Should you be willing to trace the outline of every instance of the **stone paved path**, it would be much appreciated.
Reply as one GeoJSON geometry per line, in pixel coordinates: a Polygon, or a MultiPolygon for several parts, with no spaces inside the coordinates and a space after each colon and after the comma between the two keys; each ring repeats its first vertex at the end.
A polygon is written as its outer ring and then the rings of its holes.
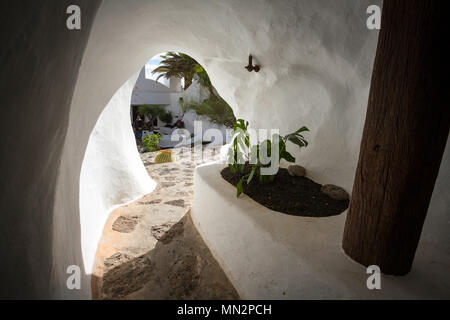
{"type": "Polygon", "coordinates": [[[191,221],[190,210],[193,199],[193,178],[194,168],[200,164],[219,159],[219,149],[215,149],[215,154],[193,154],[189,148],[183,148],[175,162],[163,164],[153,164],[155,153],[140,154],[149,174],[157,183],[156,191],[129,205],[124,206],[112,212],[105,226],[98,248],[92,280],[93,299],[239,299],[238,294],[204,243],[191,221]]]}

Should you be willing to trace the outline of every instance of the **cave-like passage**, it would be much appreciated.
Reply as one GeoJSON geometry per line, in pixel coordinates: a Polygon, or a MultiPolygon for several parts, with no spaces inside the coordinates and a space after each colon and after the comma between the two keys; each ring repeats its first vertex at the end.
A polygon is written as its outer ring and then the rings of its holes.
{"type": "Polygon", "coordinates": [[[203,68],[200,80],[197,72],[190,73],[192,65],[199,65],[196,61],[188,56],[173,52],[173,56],[187,60],[187,66],[173,76],[174,72],[167,72],[167,87],[153,80],[159,80],[158,74],[149,77],[145,67],[141,70],[132,93],[130,113],[132,119],[140,119],[132,122],[137,144],[137,150],[149,176],[156,184],[156,189],[139,199],[113,210],[108,217],[97,249],[93,271],[92,286],[94,299],[235,299],[240,297],[212,255],[192,223],[190,215],[194,191],[194,168],[199,165],[220,160],[220,151],[224,144],[225,126],[222,122],[221,131],[217,129],[217,122],[230,120],[233,111],[224,100],[219,98],[203,68]],[[187,132],[187,143],[171,145],[170,141],[178,140],[175,136],[178,128],[187,132]],[[195,129],[200,124],[207,129],[215,126],[215,133],[221,135],[210,142],[210,137],[206,132],[195,129]],[[171,161],[160,163],[159,155],[172,153],[171,161]],[[145,138],[159,136],[155,143],[145,143],[145,138]],[[180,80],[184,81],[188,78],[189,87],[179,88],[180,80]],[[184,97],[190,104],[181,106],[184,97]],[[136,134],[138,127],[143,131],[136,134]],[[212,118],[220,120],[213,123],[212,118]],[[205,109],[211,112],[205,115],[205,109]],[[187,108],[191,112],[186,115],[187,108]],[[163,104],[158,106],[155,101],[163,104]],[[222,115],[224,109],[228,112],[222,115]]]}

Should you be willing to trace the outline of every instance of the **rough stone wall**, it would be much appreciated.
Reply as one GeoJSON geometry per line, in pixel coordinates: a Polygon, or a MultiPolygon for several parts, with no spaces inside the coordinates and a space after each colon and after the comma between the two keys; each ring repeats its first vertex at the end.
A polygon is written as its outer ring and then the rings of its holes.
{"type": "MultiPolygon", "coordinates": [[[[0,147],[2,154],[0,161],[2,176],[0,180],[0,233],[2,237],[0,244],[0,298],[47,298],[51,296],[51,285],[49,281],[54,265],[52,260],[53,228],[53,208],[56,184],[63,145],[68,126],[70,105],[83,54],[89,35],[92,22],[100,2],[96,0],[55,0],[42,2],[41,1],[1,1],[0,37],[1,41],[0,60],[1,67],[0,78],[0,100],[2,104],[0,111],[0,147]],[[69,31],[66,27],[66,8],[72,4],[78,4],[83,10],[83,27],[81,31],[69,31]]],[[[68,225],[60,227],[69,229],[66,235],[76,248],[79,242],[79,228],[68,225]]]]}

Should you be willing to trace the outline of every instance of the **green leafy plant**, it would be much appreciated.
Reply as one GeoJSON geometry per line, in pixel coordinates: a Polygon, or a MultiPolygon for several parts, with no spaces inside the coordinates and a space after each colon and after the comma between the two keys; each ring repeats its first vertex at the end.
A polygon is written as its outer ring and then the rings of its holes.
{"type": "MultiPolygon", "coordinates": [[[[217,93],[205,69],[194,59],[186,54],[175,52],[167,52],[166,54],[161,56],[163,60],[161,61],[160,66],[152,71],[153,74],[159,74],[157,80],[162,77],[169,79],[172,77],[184,79],[185,83],[185,90],[190,86],[194,78],[198,81],[201,86],[208,89],[210,97],[202,102],[194,104],[186,104],[180,97],[180,104],[185,112],[188,110],[195,110],[198,115],[204,115],[211,119],[212,122],[232,127],[236,119],[230,106],[217,93]]],[[[160,119],[163,120],[160,115],[160,119]]]]}
{"type": "Polygon", "coordinates": [[[308,146],[308,143],[301,133],[309,131],[308,127],[302,127],[296,131],[283,137],[277,134],[273,135],[271,140],[267,139],[258,144],[250,146],[250,135],[248,132],[248,122],[240,119],[234,124],[233,131],[233,137],[232,144],[228,152],[228,164],[232,173],[240,175],[240,180],[236,186],[237,190],[237,198],[244,192],[244,182],[248,185],[257,177],[260,183],[271,182],[274,180],[279,168],[279,160],[284,159],[289,162],[294,163],[296,159],[292,154],[287,151],[286,143],[289,141],[296,145],[300,148],[308,146]],[[276,163],[272,163],[272,143],[278,143],[278,154],[276,158],[276,163]],[[274,168],[274,174],[262,174],[262,168],[274,168]],[[244,174],[246,162],[248,162],[250,169],[248,173],[244,174]]]}
{"type": "Polygon", "coordinates": [[[156,134],[146,135],[142,141],[145,148],[147,152],[152,152],[157,151],[160,149],[159,146],[159,142],[160,142],[162,138],[161,134],[157,133],[156,134]]]}
{"type": "Polygon", "coordinates": [[[173,116],[171,112],[169,111],[165,111],[167,112],[162,112],[159,116],[160,120],[167,124],[171,124],[173,120],[173,116]]]}
{"type": "Polygon", "coordinates": [[[233,125],[233,136],[230,149],[228,151],[228,160],[227,162],[230,169],[233,174],[243,173],[245,168],[246,156],[248,153],[248,149],[250,146],[250,136],[248,132],[248,127],[249,123],[242,119],[238,119],[233,125]]]}
{"type": "Polygon", "coordinates": [[[211,95],[209,98],[204,100],[200,103],[196,104],[190,103],[185,103],[180,97],[180,103],[182,107],[184,112],[189,110],[193,110],[199,115],[203,115],[209,118],[213,122],[218,124],[222,124],[228,127],[232,127],[234,122],[236,121],[233,111],[224,99],[215,95],[211,95]]]}
{"type": "MultiPolygon", "coordinates": [[[[137,112],[141,117],[145,117],[149,118],[151,124],[161,115],[165,112],[165,108],[159,105],[142,105],[138,107],[137,112]]],[[[152,128],[148,128],[146,129],[152,130],[152,128]]]]}

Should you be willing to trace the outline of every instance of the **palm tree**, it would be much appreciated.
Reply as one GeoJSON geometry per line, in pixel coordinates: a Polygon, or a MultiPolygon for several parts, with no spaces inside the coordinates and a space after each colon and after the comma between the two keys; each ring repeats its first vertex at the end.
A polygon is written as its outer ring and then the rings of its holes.
{"type": "Polygon", "coordinates": [[[208,88],[212,94],[212,90],[213,91],[211,82],[206,72],[202,66],[194,59],[186,54],[174,52],[167,52],[166,54],[161,56],[163,59],[158,67],[152,71],[153,74],[160,73],[160,74],[156,80],[157,81],[162,77],[169,79],[172,77],[180,78],[185,78],[185,88],[187,88],[191,85],[194,75],[198,76],[200,84],[208,88]]]}
{"type": "Polygon", "coordinates": [[[156,80],[162,77],[169,79],[172,77],[181,78],[185,78],[185,88],[188,88],[191,84],[195,76],[197,76],[197,80],[201,86],[206,87],[209,91],[210,97],[199,104],[185,104],[180,97],[180,102],[183,112],[192,109],[196,111],[198,115],[207,115],[212,121],[230,126],[235,122],[235,118],[231,108],[216,92],[205,69],[194,59],[187,55],[182,53],[172,52],[167,52],[166,54],[161,56],[163,59],[158,67],[152,71],[153,74],[160,73],[156,80]]]}

